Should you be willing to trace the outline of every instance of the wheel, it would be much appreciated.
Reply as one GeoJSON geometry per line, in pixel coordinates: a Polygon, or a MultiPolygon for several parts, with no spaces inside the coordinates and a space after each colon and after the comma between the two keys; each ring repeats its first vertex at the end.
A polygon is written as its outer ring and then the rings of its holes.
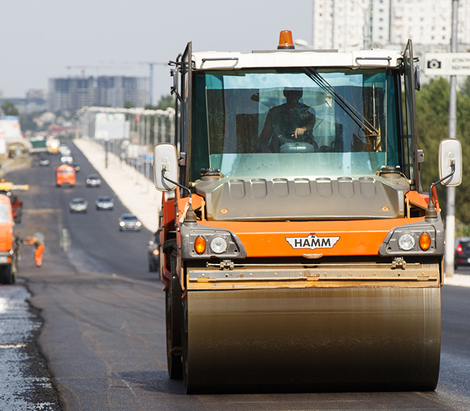
{"type": "Polygon", "coordinates": [[[3,284],[14,284],[16,279],[16,267],[12,267],[13,263],[12,264],[6,265],[2,267],[1,266],[0,279],[0,283],[3,284]]]}
{"type": "Polygon", "coordinates": [[[181,379],[183,375],[181,356],[182,305],[181,294],[182,294],[178,276],[176,274],[176,258],[172,254],[170,257],[172,277],[169,286],[166,291],[165,307],[166,315],[166,334],[167,356],[167,364],[169,377],[172,379],[181,379]]]}
{"type": "Polygon", "coordinates": [[[182,367],[183,381],[184,389],[186,394],[191,394],[196,393],[196,391],[190,382],[189,377],[188,350],[189,351],[188,337],[188,333],[187,298],[182,301],[182,316],[183,318],[181,326],[181,330],[182,362],[182,367]]]}

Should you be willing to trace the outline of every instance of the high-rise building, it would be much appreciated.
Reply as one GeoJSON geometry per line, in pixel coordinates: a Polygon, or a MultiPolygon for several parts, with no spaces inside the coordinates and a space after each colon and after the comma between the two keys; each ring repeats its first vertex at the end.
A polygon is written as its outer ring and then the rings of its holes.
{"type": "MultiPolygon", "coordinates": [[[[312,44],[315,49],[338,49],[342,50],[355,49],[359,47],[384,47],[391,44],[398,45],[405,45],[407,39],[411,38],[413,43],[436,49],[444,49],[450,47],[452,20],[452,0],[313,0],[313,35],[312,44]]],[[[459,0],[458,5],[458,44],[470,44],[470,0],[459,0]]]]}
{"type": "Polygon", "coordinates": [[[48,106],[50,111],[69,110],[77,110],[84,106],[91,106],[94,102],[94,81],[93,77],[84,78],[80,78],[54,78],[49,80],[48,101],[48,106]]]}
{"type": "Polygon", "coordinates": [[[91,106],[96,105],[108,107],[123,107],[128,101],[137,107],[144,107],[148,99],[148,78],[116,76],[102,76],[95,78],[91,76],[87,78],[78,77],[72,78],[54,78],[49,80],[48,106],[50,111],[69,110],[77,110],[84,106],[91,106]]]}
{"type": "Polygon", "coordinates": [[[97,78],[97,82],[95,104],[100,106],[123,107],[128,101],[137,107],[143,107],[146,105],[148,98],[148,94],[149,82],[148,78],[116,76],[111,77],[107,76],[101,76],[97,78]]]}

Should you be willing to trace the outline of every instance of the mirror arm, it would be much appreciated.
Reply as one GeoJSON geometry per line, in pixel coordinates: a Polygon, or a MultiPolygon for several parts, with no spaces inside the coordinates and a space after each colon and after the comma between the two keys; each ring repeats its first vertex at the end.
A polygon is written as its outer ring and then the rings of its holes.
{"type": "Polygon", "coordinates": [[[191,193],[190,189],[170,179],[166,177],[166,175],[167,169],[165,163],[162,167],[161,172],[162,170],[162,178],[171,183],[179,187],[188,191],[189,195],[189,202],[191,203],[191,193]]]}
{"type": "Polygon", "coordinates": [[[425,216],[427,218],[437,218],[437,211],[433,202],[432,201],[432,191],[435,186],[443,181],[448,179],[454,175],[455,173],[455,160],[451,160],[451,166],[452,172],[446,176],[442,178],[436,182],[431,184],[429,192],[429,200],[428,207],[426,211],[425,216]]]}

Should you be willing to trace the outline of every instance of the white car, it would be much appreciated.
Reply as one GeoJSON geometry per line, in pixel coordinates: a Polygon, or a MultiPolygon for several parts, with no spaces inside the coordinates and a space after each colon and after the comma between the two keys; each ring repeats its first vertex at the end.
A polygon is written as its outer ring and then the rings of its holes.
{"type": "Polygon", "coordinates": [[[61,158],[61,162],[64,164],[72,164],[73,160],[73,158],[69,155],[63,155],[61,158]]]}
{"type": "Polygon", "coordinates": [[[93,175],[88,175],[85,182],[87,187],[100,187],[102,182],[99,176],[97,175],[91,174],[93,175]]]}
{"type": "Polygon", "coordinates": [[[119,230],[122,231],[140,231],[142,227],[142,222],[134,215],[130,213],[126,213],[121,215],[119,219],[119,230]]]}
{"type": "Polygon", "coordinates": [[[87,211],[88,202],[83,198],[73,198],[69,205],[70,211],[72,213],[76,212],[77,213],[86,213],[87,211]]]}
{"type": "Polygon", "coordinates": [[[50,163],[49,159],[43,157],[39,159],[39,165],[42,166],[48,166],[50,163]]]}
{"type": "Polygon", "coordinates": [[[107,196],[99,196],[97,200],[95,202],[96,206],[96,210],[113,210],[114,206],[114,201],[111,197],[107,196]]]}
{"type": "Polygon", "coordinates": [[[64,156],[67,156],[71,154],[71,151],[69,147],[63,144],[61,144],[59,148],[60,153],[64,156]]]}

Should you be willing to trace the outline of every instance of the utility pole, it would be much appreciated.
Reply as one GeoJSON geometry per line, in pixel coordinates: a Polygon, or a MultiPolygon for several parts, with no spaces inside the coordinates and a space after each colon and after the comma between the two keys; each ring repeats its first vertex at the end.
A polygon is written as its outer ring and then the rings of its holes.
{"type": "MultiPolygon", "coordinates": [[[[455,187],[447,187],[447,203],[446,226],[445,257],[445,275],[448,277],[452,277],[454,272],[454,251],[455,229],[455,187]]],[[[448,138],[456,138],[457,112],[457,89],[456,76],[451,74],[450,79],[449,110],[448,129],[448,138]]],[[[452,23],[451,46],[451,52],[453,53],[457,52],[457,38],[458,4],[458,0],[452,0],[452,23]]]]}
{"type": "Polygon", "coordinates": [[[150,89],[149,94],[149,103],[152,107],[153,103],[153,69],[154,63],[149,63],[150,72],[149,77],[150,75],[149,85],[150,89]]]}
{"type": "Polygon", "coordinates": [[[140,64],[148,64],[150,72],[149,73],[149,104],[153,106],[153,74],[154,66],[157,65],[167,65],[167,63],[159,62],[140,62],[140,64]]]}

